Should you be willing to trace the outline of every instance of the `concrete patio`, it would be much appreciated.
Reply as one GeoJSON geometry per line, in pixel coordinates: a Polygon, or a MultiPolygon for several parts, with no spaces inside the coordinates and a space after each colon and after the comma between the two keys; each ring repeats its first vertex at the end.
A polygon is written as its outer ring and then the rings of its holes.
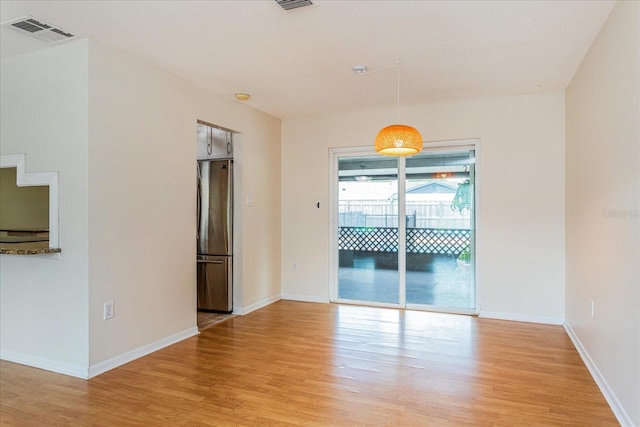
{"type": "MultiPolygon", "coordinates": [[[[454,255],[434,255],[422,271],[406,271],[406,288],[407,304],[417,304],[457,309],[473,309],[475,305],[474,280],[472,269],[459,268],[454,255]]],[[[398,281],[399,277],[397,269],[384,268],[376,267],[376,258],[372,256],[359,256],[355,255],[353,261],[353,267],[339,267],[339,277],[338,296],[341,299],[389,303],[398,303],[399,299],[398,281]]]]}

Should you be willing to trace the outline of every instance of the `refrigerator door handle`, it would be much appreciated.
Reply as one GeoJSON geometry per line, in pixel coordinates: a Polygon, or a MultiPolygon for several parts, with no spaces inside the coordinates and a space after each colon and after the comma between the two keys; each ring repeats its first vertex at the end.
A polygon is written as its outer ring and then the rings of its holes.
{"type": "Polygon", "coordinates": [[[196,205],[197,203],[196,209],[197,213],[196,218],[197,225],[196,230],[196,240],[199,240],[200,236],[200,227],[201,205],[201,177],[200,164],[196,162],[197,174],[197,190],[196,205]]]}
{"type": "Polygon", "coordinates": [[[223,260],[197,260],[197,263],[202,263],[219,264],[223,264],[223,260]]]}

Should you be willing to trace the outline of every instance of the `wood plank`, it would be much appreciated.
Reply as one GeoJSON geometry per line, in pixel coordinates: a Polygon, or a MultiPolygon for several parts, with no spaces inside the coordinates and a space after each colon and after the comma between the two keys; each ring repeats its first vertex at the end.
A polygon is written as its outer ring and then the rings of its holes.
{"type": "Polygon", "coordinates": [[[0,365],[0,424],[6,426],[75,425],[110,426],[149,425],[202,426],[297,426],[370,426],[545,425],[609,426],[619,425],[562,327],[502,321],[457,315],[342,305],[281,301],[245,316],[235,317],[204,330],[201,334],[86,381],[3,361],[0,365]]]}

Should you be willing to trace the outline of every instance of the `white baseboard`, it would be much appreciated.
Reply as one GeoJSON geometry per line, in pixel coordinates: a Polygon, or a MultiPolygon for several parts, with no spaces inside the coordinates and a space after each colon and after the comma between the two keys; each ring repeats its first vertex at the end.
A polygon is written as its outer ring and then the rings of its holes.
{"type": "Polygon", "coordinates": [[[635,427],[635,426],[631,419],[617,398],[615,394],[583,345],[575,332],[569,324],[565,323],[564,327],[568,335],[599,388],[620,424],[624,427],[635,427]]]}
{"type": "Polygon", "coordinates": [[[26,354],[5,350],[0,350],[0,359],[45,370],[84,379],[88,379],[88,370],[86,366],[64,363],[48,359],[26,354]]]}
{"type": "Polygon", "coordinates": [[[282,299],[279,294],[272,296],[264,299],[241,309],[242,312],[237,312],[234,308],[234,314],[240,314],[245,315],[251,312],[259,309],[269,305],[282,299]]]}
{"type": "Polygon", "coordinates": [[[321,303],[328,303],[330,302],[328,297],[321,297],[310,295],[298,295],[286,294],[282,294],[282,299],[287,300],[306,302],[321,303]]]}
{"type": "Polygon", "coordinates": [[[563,325],[565,319],[561,318],[551,317],[511,313],[489,312],[481,310],[478,314],[479,317],[492,319],[534,323],[557,325],[563,325]]]}
{"type": "Polygon", "coordinates": [[[198,327],[192,327],[154,342],[98,363],[89,367],[88,374],[88,378],[91,378],[122,365],[171,345],[183,340],[199,334],[198,327]]]}

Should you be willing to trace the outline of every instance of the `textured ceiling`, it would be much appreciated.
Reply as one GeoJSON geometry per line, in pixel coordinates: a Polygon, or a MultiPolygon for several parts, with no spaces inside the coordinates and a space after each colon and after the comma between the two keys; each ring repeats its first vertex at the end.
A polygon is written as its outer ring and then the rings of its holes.
{"type": "MultiPolygon", "coordinates": [[[[96,40],[145,58],[161,67],[230,98],[237,92],[251,93],[249,105],[278,117],[285,118],[394,106],[396,102],[396,74],[394,69],[359,76],[351,70],[353,65],[362,64],[374,70],[399,62],[401,73],[401,105],[533,93],[538,85],[541,91],[564,90],[615,3],[610,1],[395,1],[315,0],[313,6],[285,11],[272,0],[198,1],[4,1],[0,3],[0,17],[3,22],[27,15],[49,22],[73,33],[96,40]]],[[[39,43],[3,29],[0,37],[2,57],[40,48],[39,43]]]]}

